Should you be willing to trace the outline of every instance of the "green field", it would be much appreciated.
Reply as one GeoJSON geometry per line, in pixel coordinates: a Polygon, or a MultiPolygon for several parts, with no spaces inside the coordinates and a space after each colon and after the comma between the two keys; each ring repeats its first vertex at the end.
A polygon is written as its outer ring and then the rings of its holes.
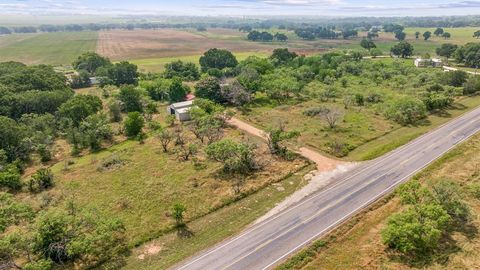
{"type": "Polygon", "coordinates": [[[81,54],[87,51],[94,51],[96,47],[98,32],[60,32],[58,33],[24,34],[16,34],[0,37],[0,59],[3,61],[17,61],[29,64],[39,64],[62,65],[69,64],[81,54]]]}
{"type": "MultiPolygon", "coordinates": [[[[189,55],[191,56],[171,57],[154,58],[144,59],[136,59],[129,61],[139,66],[140,71],[147,72],[163,72],[165,64],[178,60],[186,62],[191,62],[199,65],[199,59],[202,55],[189,55]]],[[[250,56],[254,55],[260,57],[267,57],[269,53],[263,52],[242,52],[238,53],[234,53],[237,59],[237,60],[241,61],[245,59],[250,56]]]]}

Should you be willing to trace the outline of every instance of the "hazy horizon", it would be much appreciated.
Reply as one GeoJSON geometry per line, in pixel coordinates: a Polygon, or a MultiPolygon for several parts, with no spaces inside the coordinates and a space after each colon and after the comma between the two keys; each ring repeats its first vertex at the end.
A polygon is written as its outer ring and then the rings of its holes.
{"type": "Polygon", "coordinates": [[[348,17],[371,16],[379,17],[412,16],[441,16],[464,15],[475,15],[480,14],[480,1],[431,0],[421,1],[404,0],[386,4],[385,1],[363,0],[359,1],[347,0],[220,0],[207,1],[193,0],[163,1],[143,0],[134,1],[118,1],[108,0],[104,1],[52,0],[0,0],[0,14],[7,15],[66,15],[70,14],[83,15],[153,15],[186,16],[274,16],[282,15],[299,16],[334,16],[348,17]]]}

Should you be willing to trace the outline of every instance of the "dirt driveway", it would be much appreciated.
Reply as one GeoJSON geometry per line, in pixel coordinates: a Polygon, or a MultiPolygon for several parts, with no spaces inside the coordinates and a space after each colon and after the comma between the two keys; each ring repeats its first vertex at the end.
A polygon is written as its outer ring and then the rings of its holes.
{"type": "MultiPolygon", "coordinates": [[[[335,169],[340,165],[345,163],[345,162],[326,157],[319,153],[311,149],[305,147],[301,147],[298,152],[299,154],[317,164],[317,168],[319,173],[324,172],[331,171],[335,169]]],[[[236,118],[233,118],[228,122],[239,129],[261,138],[266,139],[268,135],[264,131],[257,128],[243,121],[236,118]]]]}

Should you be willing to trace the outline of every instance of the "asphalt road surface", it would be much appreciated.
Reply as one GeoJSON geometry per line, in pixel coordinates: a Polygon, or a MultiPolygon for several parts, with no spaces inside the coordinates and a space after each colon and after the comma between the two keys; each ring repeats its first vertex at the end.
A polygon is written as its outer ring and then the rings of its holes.
{"type": "Polygon", "coordinates": [[[330,231],[356,213],[390,192],[397,186],[444,154],[456,145],[470,137],[480,130],[480,107],[468,113],[451,121],[437,129],[422,136],[406,145],[395,150],[386,155],[363,164],[353,171],[341,176],[328,187],[309,196],[300,202],[270,218],[249,228],[240,234],[196,255],[177,265],[174,269],[237,269],[241,270],[270,269],[306,245],[330,231]]]}

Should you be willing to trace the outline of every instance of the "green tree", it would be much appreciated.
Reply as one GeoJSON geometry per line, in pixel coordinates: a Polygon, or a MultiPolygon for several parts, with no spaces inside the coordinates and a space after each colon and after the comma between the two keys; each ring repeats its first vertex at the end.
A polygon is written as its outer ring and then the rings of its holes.
{"type": "Polygon", "coordinates": [[[417,31],[416,33],[415,31],[415,38],[418,40],[421,33],[417,31]]]}
{"type": "Polygon", "coordinates": [[[444,32],[442,35],[443,38],[446,39],[450,39],[451,38],[451,34],[448,32],[444,32]]]}
{"type": "Polygon", "coordinates": [[[262,89],[270,98],[278,100],[284,100],[290,97],[292,93],[297,94],[301,91],[301,86],[295,77],[290,70],[282,69],[278,69],[273,73],[265,75],[262,80],[262,89]]]}
{"type": "Polygon", "coordinates": [[[169,63],[168,62],[165,66],[164,74],[165,78],[169,78],[169,79],[177,77],[187,81],[191,81],[198,80],[200,76],[197,66],[193,63],[184,63],[184,62],[180,60],[169,63]]]}
{"type": "Polygon", "coordinates": [[[415,98],[405,96],[405,97],[398,98],[388,103],[385,112],[386,117],[400,124],[405,125],[415,124],[426,117],[426,106],[422,101],[415,98]]]}
{"type": "Polygon", "coordinates": [[[234,55],[230,51],[222,49],[213,48],[204,53],[204,55],[200,57],[199,61],[203,72],[205,72],[211,68],[222,69],[230,67],[232,68],[237,66],[238,62],[234,55]]]}
{"type": "Polygon", "coordinates": [[[83,119],[91,115],[96,113],[102,109],[102,101],[97,96],[89,95],[77,95],[72,98],[60,106],[59,111],[60,116],[67,118],[71,120],[74,126],[78,127],[83,119]]]}
{"type": "Polygon", "coordinates": [[[457,62],[462,63],[470,67],[474,67],[476,68],[480,67],[480,44],[478,43],[468,43],[458,48],[455,53],[455,58],[457,62]]]}
{"type": "Polygon", "coordinates": [[[143,107],[142,96],[143,94],[141,90],[131,85],[127,85],[129,86],[124,86],[120,87],[120,91],[118,97],[118,98],[122,103],[123,111],[128,112],[143,112],[143,107]]]}
{"type": "Polygon", "coordinates": [[[113,136],[113,133],[109,124],[109,122],[105,114],[101,114],[91,115],[86,118],[80,125],[79,130],[81,138],[81,142],[82,146],[86,147],[90,147],[91,150],[97,150],[101,149],[101,144],[103,140],[112,140],[113,136]]]}
{"type": "Polygon", "coordinates": [[[430,40],[430,38],[432,34],[430,31],[427,31],[423,33],[424,40],[427,41],[429,38],[430,40]]]}
{"type": "Polygon", "coordinates": [[[388,219],[387,226],[382,232],[383,242],[389,247],[397,250],[403,253],[416,256],[421,256],[433,250],[437,247],[445,229],[450,221],[449,215],[441,206],[433,204],[422,204],[415,207],[418,209],[409,208],[403,212],[395,214],[388,219]]]}
{"type": "Polygon", "coordinates": [[[442,75],[441,80],[444,84],[447,84],[451,86],[457,87],[461,87],[466,82],[468,78],[468,74],[464,71],[460,70],[459,70],[447,72],[446,73],[442,75]]]}
{"type": "Polygon", "coordinates": [[[395,33],[394,31],[395,37],[396,39],[400,41],[401,41],[405,40],[406,36],[406,33],[402,31],[396,31],[395,33]]]}
{"type": "Polygon", "coordinates": [[[391,48],[391,53],[396,56],[403,57],[401,58],[406,58],[412,55],[414,50],[413,46],[409,43],[405,41],[402,41],[400,42],[391,48]]]}
{"type": "Polygon", "coordinates": [[[436,54],[443,57],[446,57],[447,59],[453,56],[458,47],[457,45],[448,43],[444,43],[440,47],[436,49],[436,54]]]}
{"type": "Polygon", "coordinates": [[[13,120],[7,117],[0,116],[0,151],[4,150],[3,151],[3,155],[5,155],[8,162],[11,162],[17,159],[25,160],[28,159],[29,154],[32,149],[28,145],[26,140],[29,136],[27,129],[24,125],[19,125],[13,120]]]}
{"type": "Polygon", "coordinates": [[[206,77],[198,82],[195,86],[195,95],[200,98],[207,99],[214,101],[218,103],[223,103],[224,101],[221,92],[220,82],[217,78],[213,77],[206,77]]]}
{"type": "Polygon", "coordinates": [[[186,97],[190,90],[187,86],[183,85],[182,81],[180,79],[176,78],[175,77],[170,85],[168,90],[168,94],[170,103],[184,101],[186,97]]]}
{"type": "Polygon", "coordinates": [[[144,126],[144,119],[140,113],[138,112],[132,112],[128,113],[127,117],[124,122],[124,126],[126,134],[129,137],[134,137],[138,135],[142,130],[144,126]]]}
{"type": "Polygon", "coordinates": [[[34,212],[30,205],[15,200],[14,196],[10,194],[4,192],[0,192],[0,233],[3,233],[9,226],[14,225],[18,225],[23,222],[27,222],[31,220],[34,216],[34,212]]]}
{"type": "Polygon", "coordinates": [[[289,48],[277,48],[279,49],[275,49],[270,57],[270,58],[276,66],[277,65],[284,65],[289,63],[298,56],[295,52],[291,52],[287,49],[289,48]]]}
{"type": "Polygon", "coordinates": [[[269,149],[271,154],[277,155],[283,157],[288,157],[288,151],[287,147],[283,145],[284,141],[300,136],[299,132],[295,131],[286,131],[285,127],[281,124],[276,128],[269,128],[267,131],[267,145],[269,149]]]}
{"type": "Polygon", "coordinates": [[[126,85],[136,85],[139,74],[138,71],[138,67],[134,64],[130,63],[126,61],[124,61],[102,68],[97,71],[97,75],[101,77],[99,82],[103,85],[109,84],[113,84],[117,86],[126,85]]]}
{"type": "Polygon", "coordinates": [[[443,28],[438,27],[434,32],[434,35],[438,37],[439,36],[441,36],[444,32],[443,28]]]}
{"type": "Polygon", "coordinates": [[[360,43],[360,46],[365,49],[370,50],[374,48],[376,48],[376,46],[374,42],[368,39],[364,38],[360,43]]]}
{"type": "Polygon", "coordinates": [[[72,76],[70,86],[74,89],[89,87],[91,84],[90,79],[90,75],[87,71],[83,70],[80,70],[77,75],[72,76]]]}
{"type": "Polygon", "coordinates": [[[226,139],[210,144],[206,149],[206,153],[209,158],[214,160],[223,164],[223,172],[229,174],[238,174],[244,176],[259,168],[255,158],[255,147],[252,145],[244,143],[237,143],[232,141],[228,139],[226,139]]]}
{"type": "Polygon", "coordinates": [[[27,184],[28,188],[30,192],[39,192],[50,188],[54,186],[54,176],[51,170],[47,168],[42,168],[38,170],[37,170],[35,174],[31,177],[27,184]]]}
{"type": "Polygon", "coordinates": [[[184,205],[177,203],[172,207],[172,217],[174,218],[176,227],[180,227],[185,226],[184,217],[184,212],[186,211],[186,207],[184,205]]]}
{"type": "Polygon", "coordinates": [[[479,92],[480,92],[480,78],[479,78],[475,76],[473,77],[471,77],[464,83],[463,88],[463,94],[468,95],[473,95],[479,92]]]}
{"type": "Polygon", "coordinates": [[[480,30],[478,30],[474,32],[473,37],[478,38],[476,39],[480,38],[480,30]]]}
{"type": "Polygon", "coordinates": [[[86,52],[78,57],[73,63],[73,67],[77,70],[84,70],[93,75],[95,74],[97,69],[101,67],[105,67],[111,65],[111,63],[109,59],[101,56],[96,53],[92,52],[86,52]]]}
{"type": "Polygon", "coordinates": [[[82,268],[95,268],[102,265],[108,268],[120,268],[127,249],[125,229],[120,220],[103,215],[97,212],[80,210],[72,212],[73,211],[54,210],[46,212],[39,217],[34,227],[35,233],[34,245],[38,253],[45,259],[49,259],[59,265],[70,262],[78,265],[82,268]]]}
{"type": "Polygon", "coordinates": [[[12,164],[7,164],[9,165],[2,165],[0,171],[0,190],[6,189],[9,190],[15,191],[20,190],[22,186],[21,177],[19,170],[16,166],[12,164]]]}

